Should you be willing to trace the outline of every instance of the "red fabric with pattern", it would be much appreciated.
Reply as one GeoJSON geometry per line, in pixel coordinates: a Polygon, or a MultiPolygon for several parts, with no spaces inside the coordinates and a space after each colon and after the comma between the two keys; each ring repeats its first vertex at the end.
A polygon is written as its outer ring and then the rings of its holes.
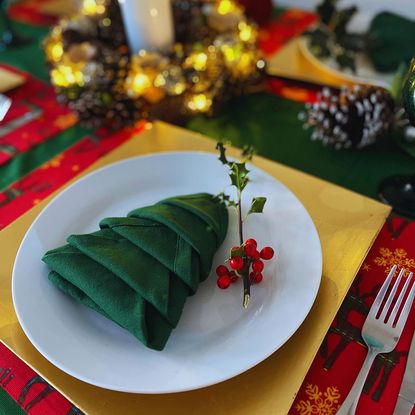
{"type": "Polygon", "coordinates": [[[32,415],[68,415],[72,409],[73,415],[75,415],[72,404],[58,392],[49,385],[35,372],[14,355],[10,350],[0,343],[0,385],[20,406],[23,410],[32,415]]]}
{"type": "Polygon", "coordinates": [[[27,151],[34,146],[39,144],[51,138],[61,131],[73,126],[77,121],[77,116],[66,107],[58,104],[56,100],[56,95],[52,86],[45,83],[27,74],[5,65],[0,66],[24,76],[27,80],[23,87],[13,89],[6,94],[14,101],[4,120],[0,123],[0,127],[18,118],[31,111],[41,110],[40,115],[9,133],[0,136],[0,166],[6,163],[18,154],[27,151]]]}
{"type": "Polygon", "coordinates": [[[9,14],[12,19],[33,25],[46,26],[55,25],[58,21],[58,17],[51,15],[42,12],[42,5],[48,2],[54,0],[25,0],[12,5],[10,7],[8,11],[9,14]]]}
{"type": "Polygon", "coordinates": [[[7,189],[0,193],[0,230],[52,193],[88,167],[94,162],[130,138],[134,134],[138,132],[144,127],[144,123],[140,123],[135,129],[125,129],[112,134],[104,130],[98,132],[93,136],[89,136],[82,139],[71,147],[37,169],[16,182],[7,189]]]}
{"type": "MultiPolygon", "coordinates": [[[[348,393],[361,367],[367,350],[360,336],[361,329],[368,311],[380,286],[383,282],[390,268],[394,263],[415,273],[415,245],[413,241],[415,233],[415,222],[398,217],[390,217],[382,229],[364,262],[352,286],[319,350],[288,415],[310,415],[319,414],[334,415],[348,393]]],[[[415,326],[415,307],[413,307],[402,335],[395,351],[377,358],[367,381],[355,415],[392,415],[405,368],[407,356],[415,326]]]]}

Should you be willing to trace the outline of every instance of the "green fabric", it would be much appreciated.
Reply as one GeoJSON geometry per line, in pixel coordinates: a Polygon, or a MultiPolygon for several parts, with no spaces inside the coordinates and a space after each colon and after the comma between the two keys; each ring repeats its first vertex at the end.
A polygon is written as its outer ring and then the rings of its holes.
{"type": "Polygon", "coordinates": [[[254,145],[259,154],[267,158],[293,167],[376,199],[378,186],[385,177],[395,174],[415,174],[415,160],[399,148],[392,136],[364,150],[343,150],[339,151],[329,147],[324,147],[321,143],[310,140],[311,131],[302,129],[302,124],[298,120],[298,113],[304,108],[303,104],[284,99],[267,93],[259,93],[236,98],[230,102],[222,112],[213,118],[202,116],[193,117],[185,126],[195,131],[217,139],[223,138],[231,141],[235,146],[240,147],[246,144],[254,145]]]}
{"type": "Polygon", "coordinates": [[[369,28],[368,33],[376,42],[375,46],[371,47],[367,52],[372,62],[377,70],[383,72],[391,72],[397,70],[401,62],[409,61],[415,54],[415,21],[389,12],[383,12],[376,15],[372,21],[369,28]]]}
{"type": "Polygon", "coordinates": [[[0,415],[25,415],[25,413],[21,408],[13,399],[4,389],[0,387],[0,415]]]}
{"type": "Polygon", "coordinates": [[[91,131],[78,125],[60,133],[46,141],[40,145],[34,147],[28,151],[17,155],[7,163],[1,166],[0,167],[0,191],[6,188],[16,181],[71,146],[87,135],[91,131]]]}
{"type": "Polygon", "coordinates": [[[47,67],[42,46],[42,42],[44,38],[50,30],[48,27],[36,27],[21,23],[13,22],[14,29],[20,34],[31,39],[31,42],[24,46],[9,48],[4,51],[0,52],[0,62],[6,63],[21,70],[26,71],[38,78],[44,81],[48,81],[49,79],[47,67]]]}
{"type": "Polygon", "coordinates": [[[49,279],[60,289],[78,301],[94,309],[130,332],[146,346],[158,350],[163,349],[173,329],[177,326],[187,297],[197,291],[200,282],[204,281],[210,273],[213,257],[226,236],[228,223],[227,209],[210,194],[202,193],[166,199],[156,204],[131,211],[126,218],[105,218],[100,223],[100,230],[90,234],[68,236],[67,245],[48,251],[42,259],[50,268],[49,279]]]}

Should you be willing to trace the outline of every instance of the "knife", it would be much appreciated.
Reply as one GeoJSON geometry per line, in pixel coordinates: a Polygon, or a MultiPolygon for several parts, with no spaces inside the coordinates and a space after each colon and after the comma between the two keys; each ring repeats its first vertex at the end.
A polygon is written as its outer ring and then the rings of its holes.
{"type": "Polygon", "coordinates": [[[410,415],[415,403],[415,336],[414,334],[412,340],[407,360],[407,362],[403,380],[401,386],[399,393],[397,403],[393,415],[410,415]]]}
{"type": "Polygon", "coordinates": [[[37,118],[41,116],[43,113],[42,109],[30,103],[31,110],[23,115],[9,122],[3,126],[0,126],[0,138],[16,129],[37,118]]]}

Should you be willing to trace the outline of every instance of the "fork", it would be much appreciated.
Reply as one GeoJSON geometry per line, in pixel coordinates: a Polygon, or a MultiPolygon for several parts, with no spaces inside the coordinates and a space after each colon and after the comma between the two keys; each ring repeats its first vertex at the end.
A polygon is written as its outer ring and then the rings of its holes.
{"type": "Polygon", "coordinates": [[[408,276],[395,304],[392,309],[392,302],[406,269],[401,269],[397,278],[388,295],[387,294],[392,278],[398,266],[394,265],[391,269],[376,298],[369,312],[362,329],[362,337],[368,348],[368,353],[361,369],[348,395],[336,415],[354,415],[362,389],[372,364],[377,354],[390,352],[395,348],[407,319],[415,294],[415,284],[413,284],[406,299],[401,312],[395,325],[394,324],[413,275],[412,271],[408,276]],[[378,315],[384,300],[386,301],[382,310],[379,316],[378,315]]]}

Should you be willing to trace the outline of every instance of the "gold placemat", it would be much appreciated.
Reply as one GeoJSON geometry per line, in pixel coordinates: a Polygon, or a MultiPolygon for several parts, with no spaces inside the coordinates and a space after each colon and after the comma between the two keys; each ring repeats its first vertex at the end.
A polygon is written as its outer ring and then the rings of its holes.
{"type": "MultiPolygon", "coordinates": [[[[32,209],[0,233],[0,249],[2,253],[0,264],[0,340],[82,410],[89,414],[106,415],[120,414],[185,415],[189,414],[208,415],[232,414],[245,415],[286,415],[300,386],[333,319],[348,290],[359,267],[390,210],[387,206],[319,179],[260,157],[255,157],[255,164],[277,178],[292,190],[302,202],[312,217],[320,235],[324,261],[322,283],[315,303],[307,319],[291,339],[279,350],[266,360],[250,370],[228,381],[203,389],[183,393],[160,395],[131,394],[109,391],[81,382],[57,369],[38,353],[25,336],[18,323],[13,308],[11,296],[11,275],[13,263],[18,247],[29,226],[53,195],[32,209]]],[[[215,142],[192,132],[158,122],[152,128],[141,133],[90,167],[83,175],[102,166],[131,156],[166,151],[195,150],[214,152],[215,142]]],[[[117,370],[108,361],[108,371],[117,370]]],[[[238,157],[239,152],[233,149],[230,154],[238,157]]],[[[277,326],[269,330],[278,330],[277,326]]]]}
{"type": "Polygon", "coordinates": [[[21,85],[25,82],[25,78],[22,76],[12,72],[3,68],[0,68],[0,93],[3,93],[8,91],[16,87],[21,85]]]}

